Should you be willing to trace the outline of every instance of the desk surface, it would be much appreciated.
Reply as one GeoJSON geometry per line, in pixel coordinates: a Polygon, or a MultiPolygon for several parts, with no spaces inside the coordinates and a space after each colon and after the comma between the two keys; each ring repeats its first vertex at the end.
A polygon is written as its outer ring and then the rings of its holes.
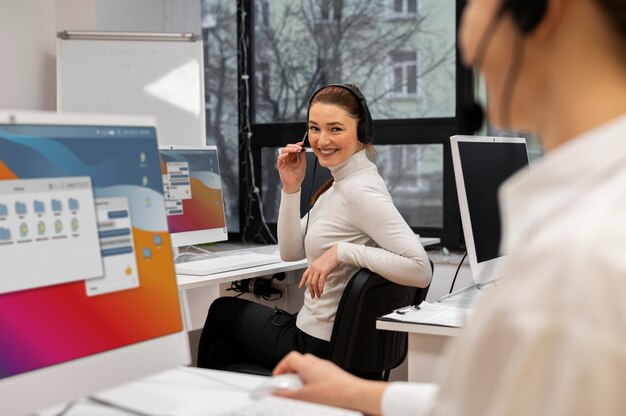
{"type": "MultiPolygon", "coordinates": [[[[201,276],[177,274],[177,282],[179,290],[186,290],[214,284],[227,283],[236,280],[265,276],[283,272],[305,269],[309,262],[305,259],[293,262],[281,262],[242,269],[228,271],[224,272],[201,276]]],[[[228,244],[229,250],[225,251],[251,251],[262,253],[271,254],[277,253],[278,249],[278,245],[254,246],[247,247],[239,244],[228,244]]],[[[420,237],[420,241],[424,247],[440,243],[440,238],[420,237]]],[[[216,251],[224,251],[219,249],[216,251]]]]}
{"type": "MultiPolygon", "coordinates": [[[[127,413],[119,408],[114,408],[89,400],[81,400],[67,412],[65,416],[96,416],[109,415],[121,416],[135,415],[139,412],[152,415],[198,416],[203,415],[227,415],[242,408],[251,407],[270,407],[275,406],[280,410],[284,405],[295,406],[294,416],[302,413],[332,416],[357,416],[361,413],[269,396],[256,400],[250,397],[250,390],[268,378],[266,377],[212,370],[184,367],[179,368],[125,384],[119,387],[95,394],[95,399],[116,405],[131,411],[127,413]]],[[[40,416],[51,416],[57,414],[59,409],[50,409],[41,413],[40,416]]]]}
{"type": "MultiPolygon", "coordinates": [[[[376,326],[377,329],[397,331],[432,335],[449,336],[455,336],[463,329],[458,327],[441,326],[430,324],[421,324],[418,322],[396,322],[377,319],[376,326]]],[[[484,290],[474,288],[474,289],[466,291],[455,296],[442,300],[439,304],[467,310],[468,314],[472,312],[472,305],[487,292],[484,290]]],[[[416,311],[413,315],[417,315],[420,311],[416,311]]]]}

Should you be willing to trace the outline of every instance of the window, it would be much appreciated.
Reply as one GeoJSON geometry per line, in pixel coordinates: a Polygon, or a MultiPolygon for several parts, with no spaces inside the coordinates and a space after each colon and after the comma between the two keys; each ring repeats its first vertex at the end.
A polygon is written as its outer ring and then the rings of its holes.
{"type": "Polygon", "coordinates": [[[417,11],[418,7],[417,0],[391,0],[392,15],[396,17],[411,17],[417,15],[417,11]]]}
{"type": "Polygon", "coordinates": [[[254,33],[248,58],[255,69],[255,95],[251,103],[252,145],[255,173],[263,200],[262,207],[268,228],[275,231],[281,184],[275,169],[277,148],[300,140],[306,129],[305,122],[310,95],[321,86],[330,83],[356,83],[366,97],[375,123],[375,144],[380,156],[380,169],[396,205],[413,230],[424,236],[440,237],[448,247],[459,247],[461,231],[448,138],[452,135],[465,133],[457,110],[473,99],[472,74],[457,63],[456,30],[464,0],[388,0],[314,0],[307,2],[296,0],[273,0],[270,15],[272,27],[254,33]],[[389,19],[390,14],[405,17],[389,19]]]}
{"type": "Polygon", "coordinates": [[[239,220],[239,174],[237,90],[238,86],[237,73],[237,56],[236,3],[228,0],[202,0],[202,32],[204,44],[204,57],[206,121],[206,143],[218,146],[227,221],[227,226],[229,233],[238,233],[240,229],[239,220]]]}
{"type": "Polygon", "coordinates": [[[391,85],[391,89],[393,93],[393,97],[416,97],[418,92],[418,76],[417,69],[418,65],[416,52],[393,52],[391,55],[392,76],[391,85]]]}
{"type": "Polygon", "coordinates": [[[304,121],[306,107],[311,93],[321,85],[337,82],[350,82],[358,85],[368,100],[373,117],[378,120],[389,119],[411,119],[429,117],[454,117],[456,107],[456,10],[454,0],[422,0],[423,19],[398,22],[385,19],[386,0],[370,1],[348,0],[341,2],[325,0],[306,2],[295,0],[273,0],[270,21],[279,23],[269,29],[254,33],[252,58],[256,66],[260,63],[269,63],[272,68],[269,81],[272,105],[256,108],[254,118],[257,123],[288,122],[304,121]],[[418,91],[421,99],[398,103],[398,95],[417,97],[418,91]],[[385,80],[397,70],[398,74],[390,86],[385,80]],[[322,17],[334,23],[319,25],[320,9],[322,17]]]}

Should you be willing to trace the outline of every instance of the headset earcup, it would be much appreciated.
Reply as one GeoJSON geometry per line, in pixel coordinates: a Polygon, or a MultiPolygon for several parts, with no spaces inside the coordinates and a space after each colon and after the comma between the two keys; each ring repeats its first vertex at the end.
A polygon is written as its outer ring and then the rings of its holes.
{"type": "Polygon", "coordinates": [[[545,15],[548,0],[505,0],[503,4],[503,8],[510,11],[518,29],[523,34],[530,34],[539,24],[545,15]]]}
{"type": "Polygon", "coordinates": [[[367,144],[369,141],[369,137],[367,133],[367,130],[365,125],[364,120],[360,120],[357,127],[357,136],[359,140],[363,143],[367,144]]]}

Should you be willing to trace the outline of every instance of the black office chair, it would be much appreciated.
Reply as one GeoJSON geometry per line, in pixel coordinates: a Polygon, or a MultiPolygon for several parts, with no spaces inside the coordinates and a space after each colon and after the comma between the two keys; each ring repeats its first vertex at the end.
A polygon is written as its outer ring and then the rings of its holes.
{"type": "MultiPolygon", "coordinates": [[[[345,289],[339,304],[331,337],[329,359],[340,367],[351,373],[364,378],[378,380],[388,380],[390,370],[401,364],[407,356],[407,334],[404,332],[376,330],[376,318],[404,306],[421,303],[426,297],[429,287],[421,288],[400,285],[392,282],[367,269],[361,269],[352,276],[345,289]]],[[[271,370],[249,363],[238,363],[222,368],[225,370],[264,375],[271,375],[271,370]]],[[[435,265],[430,261],[432,271],[435,265]]]]}
{"type": "Polygon", "coordinates": [[[420,303],[425,297],[429,287],[423,289],[396,284],[366,269],[361,269],[351,278],[340,301],[330,342],[330,352],[329,359],[342,368],[360,377],[378,380],[387,380],[391,369],[395,368],[403,362],[407,353],[407,334],[403,332],[376,330],[376,318],[403,306],[420,303]]]}

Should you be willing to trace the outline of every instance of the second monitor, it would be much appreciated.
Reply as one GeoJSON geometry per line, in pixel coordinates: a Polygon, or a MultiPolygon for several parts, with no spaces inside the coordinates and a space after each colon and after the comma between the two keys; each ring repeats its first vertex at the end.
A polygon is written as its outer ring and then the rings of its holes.
{"type": "Polygon", "coordinates": [[[498,191],[503,182],[515,173],[529,164],[525,138],[466,136],[452,136],[451,141],[451,149],[463,230],[468,257],[474,282],[478,284],[489,281],[491,272],[501,259],[501,254],[499,250],[501,237],[501,223],[498,191]]]}
{"type": "Polygon", "coordinates": [[[163,180],[168,227],[171,234],[172,246],[177,247],[223,241],[228,239],[217,148],[215,146],[180,146],[160,146],[161,171],[163,180]]]}

